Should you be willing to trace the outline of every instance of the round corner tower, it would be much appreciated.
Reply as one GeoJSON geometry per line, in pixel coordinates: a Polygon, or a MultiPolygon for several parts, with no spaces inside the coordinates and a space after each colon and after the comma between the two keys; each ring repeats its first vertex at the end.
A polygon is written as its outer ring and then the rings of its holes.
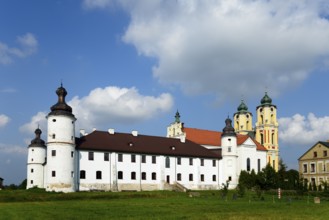
{"type": "Polygon", "coordinates": [[[46,174],[47,180],[46,189],[47,191],[68,192],[72,192],[76,191],[76,176],[75,159],[76,155],[75,148],[75,123],[76,119],[72,112],[72,108],[64,101],[67,94],[66,89],[61,85],[56,91],[58,98],[58,102],[51,107],[51,111],[47,117],[48,128],[47,143],[47,170],[46,174]]]}
{"type": "Polygon", "coordinates": [[[35,137],[31,142],[31,143],[28,147],[27,171],[27,183],[26,187],[27,189],[35,187],[42,188],[44,188],[44,170],[46,159],[46,148],[45,141],[41,139],[41,134],[42,132],[38,127],[35,131],[35,137]]]}

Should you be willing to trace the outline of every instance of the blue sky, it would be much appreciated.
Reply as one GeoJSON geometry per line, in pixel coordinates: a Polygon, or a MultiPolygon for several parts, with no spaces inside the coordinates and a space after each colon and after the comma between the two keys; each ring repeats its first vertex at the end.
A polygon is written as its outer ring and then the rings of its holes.
{"type": "Polygon", "coordinates": [[[329,36],[328,1],[295,0],[267,1],[263,0],[249,1],[236,0],[230,1],[210,0],[206,1],[188,0],[165,1],[153,0],[130,1],[126,0],[25,0],[0,1],[0,101],[0,176],[5,179],[5,184],[19,184],[26,176],[27,147],[34,136],[34,131],[39,125],[43,132],[42,137],[46,141],[46,117],[50,107],[58,101],[55,92],[62,82],[68,92],[67,101],[73,108],[73,112],[78,119],[76,130],[85,129],[88,133],[94,128],[101,130],[112,128],[120,132],[129,132],[136,130],[143,134],[166,136],[166,128],[174,119],[174,114],[178,108],[185,126],[213,130],[222,130],[227,114],[232,118],[243,98],[253,114],[266,90],[278,108],[280,155],[289,168],[297,169],[297,159],[309,148],[318,141],[329,140],[329,106],[327,99],[329,36]]]}

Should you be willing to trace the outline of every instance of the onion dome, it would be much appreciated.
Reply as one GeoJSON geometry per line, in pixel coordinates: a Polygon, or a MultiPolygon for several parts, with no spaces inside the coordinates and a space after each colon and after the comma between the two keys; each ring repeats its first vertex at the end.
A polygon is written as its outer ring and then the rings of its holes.
{"type": "Polygon", "coordinates": [[[247,112],[248,111],[248,107],[247,106],[244,102],[245,101],[241,100],[241,104],[239,105],[237,109],[239,113],[240,112],[247,112]]]}
{"type": "Polygon", "coordinates": [[[42,132],[38,127],[35,131],[35,138],[32,140],[30,145],[28,146],[31,147],[44,147],[44,148],[46,147],[45,142],[45,141],[41,139],[41,134],[42,132]]]}
{"type": "Polygon", "coordinates": [[[73,116],[72,112],[72,108],[65,102],[65,98],[67,94],[67,92],[65,88],[61,85],[56,91],[57,96],[58,94],[58,102],[50,108],[51,110],[52,111],[48,114],[51,115],[68,115],[73,116]]]}
{"type": "Polygon", "coordinates": [[[228,117],[225,121],[226,126],[223,129],[222,137],[225,136],[236,136],[235,130],[232,126],[232,120],[228,117]]]}
{"type": "Polygon", "coordinates": [[[178,111],[178,109],[175,115],[175,121],[176,123],[180,123],[180,115],[178,111]]]}
{"type": "Polygon", "coordinates": [[[261,105],[271,105],[272,104],[272,100],[267,94],[267,92],[265,92],[265,94],[263,98],[261,100],[261,105]]]}

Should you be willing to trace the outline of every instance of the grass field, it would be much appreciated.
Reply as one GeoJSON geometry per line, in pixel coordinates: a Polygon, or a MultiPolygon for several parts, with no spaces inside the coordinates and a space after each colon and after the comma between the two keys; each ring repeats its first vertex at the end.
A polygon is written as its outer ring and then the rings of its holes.
{"type": "Polygon", "coordinates": [[[277,220],[282,219],[329,219],[329,202],[321,200],[321,204],[314,204],[313,197],[292,198],[283,196],[280,200],[271,195],[265,195],[263,200],[256,198],[252,193],[248,194],[243,198],[233,199],[232,192],[226,198],[222,198],[219,191],[212,191],[198,192],[196,197],[191,197],[186,193],[164,191],[150,192],[84,192],[64,194],[65,193],[49,193],[39,190],[2,190],[0,193],[0,219],[92,219],[245,219],[273,219],[277,220]]]}

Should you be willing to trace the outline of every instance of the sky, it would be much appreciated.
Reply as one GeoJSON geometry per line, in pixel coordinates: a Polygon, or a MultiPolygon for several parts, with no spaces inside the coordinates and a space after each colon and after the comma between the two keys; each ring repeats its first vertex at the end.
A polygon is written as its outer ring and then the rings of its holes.
{"type": "Polygon", "coordinates": [[[140,134],[166,136],[166,127],[173,122],[177,109],[186,127],[222,131],[226,117],[232,118],[243,98],[253,116],[255,125],[256,108],[267,91],[278,113],[280,156],[289,169],[298,169],[298,158],[317,142],[329,140],[329,104],[326,90],[329,80],[329,1],[323,0],[142,0],[135,1],[127,0],[0,0],[0,177],[4,178],[4,184],[20,184],[26,177],[27,147],[35,136],[34,132],[38,125],[43,132],[41,136],[46,141],[47,124],[45,116],[50,112],[50,107],[57,102],[56,90],[62,82],[68,93],[66,101],[73,109],[73,113],[77,118],[76,129],[77,137],[80,129],[90,132],[94,129],[103,130],[113,128],[118,132],[130,132],[136,129],[140,134]]]}

